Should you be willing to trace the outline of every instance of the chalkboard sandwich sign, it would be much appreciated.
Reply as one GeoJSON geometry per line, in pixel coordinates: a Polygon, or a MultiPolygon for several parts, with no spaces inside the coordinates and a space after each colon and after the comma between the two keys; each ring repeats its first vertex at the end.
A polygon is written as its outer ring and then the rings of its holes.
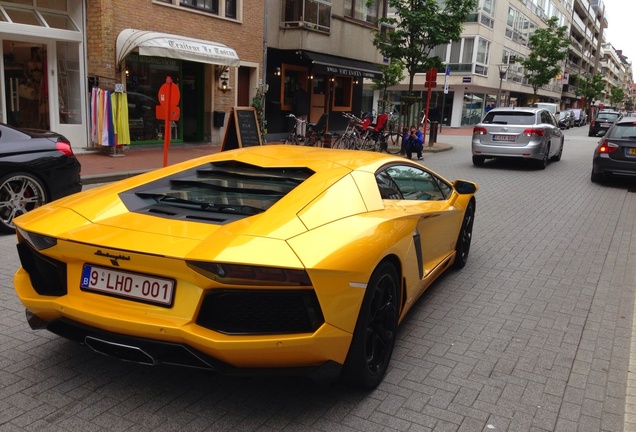
{"type": "Polygon", "coordinates": [[[258,124],[256,110],[252,107],[233,107],[230,114],[222,146],[222,151],[230,150],[245,147],[257,146],[262,145],[260,129],[258,124]]]}

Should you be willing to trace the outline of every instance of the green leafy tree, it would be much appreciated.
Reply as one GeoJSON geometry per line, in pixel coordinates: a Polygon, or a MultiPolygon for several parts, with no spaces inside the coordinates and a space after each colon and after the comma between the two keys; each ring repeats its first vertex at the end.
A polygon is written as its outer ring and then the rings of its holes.
{"type": "Polygon", "coordinates": [[[570,43],[570,39],[567,33],[568,30],[566,26],[557,26],[558,20],[556,17],[552,17],[547,21],[548,27],[538,29],[529,37],[528,46],[531,51],[527,58],[523,59],[521,63],[524,68],[524,75],[532,87],[535,101],[537,98],[538,89],[547,84],[561,72],[561,67],[560,63],[567,58],[567,49],[570,43]]]}
{"type": "Polygon", "coordinates": [[[624,101],[626,96],[625,92],[622,88],[618,87],[613,87],[610,92],[609,100],[614,107],[618,108],[618,105],[624,101]]]}
{"type": "Polygon", "coordinates": [[[443,9],[437,0],[389,0],[389,6],[395,9],[395,16],[382,18],[378,21],[396,29],[388,32],[374,31],[373,43],[384,56],[394,61],[400,61],[409,75],[408,93],[412,93],[415,74],[435,68],[441,69],[442,63],[441,59],[436,56],[431,57],[432,50],[437,46],[460,40],[464,22],[468,14],[473,11],[476,5],[476,0],[445,0],[443,9]]]}
{"type": "Polygon", "coordinates": [[[390,107],[391,101],[389,101],[387,89],[400,83],[404,76],[403,74],[404,66],[399,60],[394,60],[390,64],[377,66],[382,74],[380,78],[372,79],[373,83],[372,88],[375,90],[380,90],[381,94],[379,105],[379,111],[387,111],[390,107]]]}
{"type": "Polygon", "coordinates": [[[575,75],[577,85],[575,92],[576,96],[581,96],[585,98],[585,108],[588,109],[593,100],[597,100],[604,90],[605,84],[603,78],[603,76],[599,73],[587,76],[581,75],[575,75]]]}

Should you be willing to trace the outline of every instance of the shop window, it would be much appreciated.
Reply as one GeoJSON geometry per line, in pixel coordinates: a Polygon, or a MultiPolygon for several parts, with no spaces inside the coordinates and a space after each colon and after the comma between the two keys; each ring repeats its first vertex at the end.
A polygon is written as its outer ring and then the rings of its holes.
{"type": "Polygon", "coordinates": [[[352,103],[353,79],[349,77],[343,77],[339,76],[333,78],[332,84],[333,88],[333,98],[332,111],[351,111],[352,103]]]}
{"type": "Polygon", "coordinates": [[[331,10],[331,1],[327,0],[283,0],[282,5],[282,25],[286,27],[301,27],[328,32],[330,30],[331,10]]]}
{"type": "Polygon", "coordinates": [[[294,109],[293,102],[294,95],[297,87],[306,88],[308,74],[308,70],[306,67],[282,64],[282,74],[281,78],[282,82],[281,89],[281,99],[282,103],[281,109],[284,111],[291,111],[294,109]]]}
{"type": "MultiPolygon", "coordinates": [[[[176,59],[146,56],[140,56],[136,54],[130,54],[126,61],[126,67],[129,72],[126,79],[126,85],[128,104],[129,122],[131,141],[153,141],[163,139],[164,121],[156,119],[155,107],[160,104],[157,99],[160,88],[165,82],[169,75],[178,86],[181,73],[181,62],[176,59]]],[[[177,139],[180,135],[178,122],[171,122],[171,139],[177,139]]]]}

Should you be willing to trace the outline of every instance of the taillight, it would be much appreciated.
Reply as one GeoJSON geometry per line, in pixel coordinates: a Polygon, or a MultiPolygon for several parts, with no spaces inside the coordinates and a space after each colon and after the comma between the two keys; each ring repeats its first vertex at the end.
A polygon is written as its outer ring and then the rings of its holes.
{"type": "Polygon", "coordinates": [[[481,127],[474,127],[473,131],[473,135],[476,134],[480,135],[484,135],[487,134],[487,130],[485,128],[481,127]]]}
{"type": "Polygon", "coordinates": [[[63,153],[67,156],[70,157],[74,157],[74,155],[70,142],[60,140],[56,142],[56,149],[63,153]]]}
{"type": "Polygon", "coordinates": [[[256,285],[299,286],[311,286],[311,280],[305,270],[271,267],[265,267],[235,264],[231,264],[197,261],[187,261],[187,266],[200,274],[212,280],[225,284],[256,285]]]}
{"type": "Polygon", "coordinates": [[[544,130],[542,129],[538,129],[531,128],[524,130],[523,135],[526,136],[531,136],[529,137],[535,136],[540,137],[544,136],[544,130]]]}
{"type": "Polygon", "coordinates": [[[616,151],[619,147],[618,145],[610,142],[604,139],[598,149],[599,153],[603,153],[607,154],[616,151]]]}

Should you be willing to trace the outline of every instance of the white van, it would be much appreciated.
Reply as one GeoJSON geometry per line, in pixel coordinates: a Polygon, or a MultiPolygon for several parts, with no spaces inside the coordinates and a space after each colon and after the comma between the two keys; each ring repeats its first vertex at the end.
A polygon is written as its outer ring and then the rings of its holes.
{"type": "Polygon", "coordinates": [[[560,106],[559,104],[553,103],[542,102],[538,102],[533,104],[534,107],[546,109],[550,111],[557,119],[559,118],[560,106]]]}

